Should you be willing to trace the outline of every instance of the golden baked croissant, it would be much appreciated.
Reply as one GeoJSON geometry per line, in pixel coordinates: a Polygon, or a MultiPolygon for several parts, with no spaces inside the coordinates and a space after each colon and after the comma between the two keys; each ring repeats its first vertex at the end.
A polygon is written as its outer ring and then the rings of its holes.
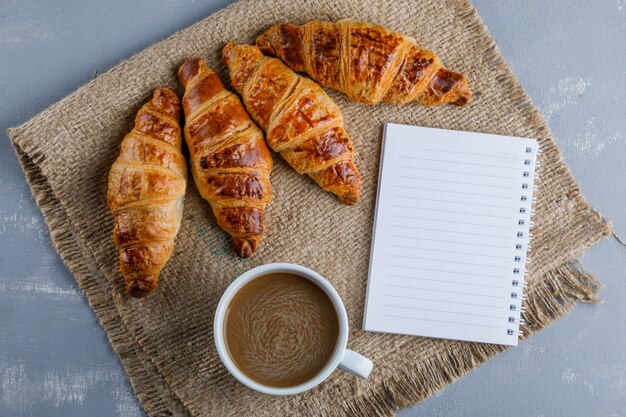
{"type": "Polygon", "coordinates": [[[252,121],[235,94],[226,90],[216,73],[207,67],[203,59],[195,58],[183,64],[178,73],[185,90],[183,105],[186,121],[184,132],[190,155],[193,177],[202,197],[210,203],[218,225],[233,237],[232,248],[241,257],[246,258],[252,255],[262,239],[264,228],[264,210],[272,195],[269,177],[272,167],[272,159],[264,140],[263,133],[252,121]]]}
{"type": "Polygon", "coordinates": [[[134,129],[125,136],[121,144],[120,154],[109,172],[107,202],[115,218],[114,241],[120,252],[120,267],[126,283],[126,292],[135,297],[143,297],[155,289],[160,272],[170,257],[173,249],[173,242],[180,228],[186,184],[186,162],[181,152],[182,143],[179,122],[181,108],[179,99],[172,89],[156,89],[152,99],[137,112],[134,129]]]}
{"type": "Polygon", "coordinates": [[[353,162],[353,147],[350,139],[343,126],[343,118],[340,111],[332,100],[316,83],[293,72],[278,59],[265,57],[256,46],[246,45],[237,45],[231,42],[224,48],[222,56],[230,71],[232,86],[242,97],[246,108],[252,117],[266,132],[266,139],[270,147],[277,152],[299,173],[308,175],[324,189],[337,195],[340,201],[349,205],[356,203],[359,199],[361,186],[360,176],[353,162]]]}
{"type": "Polygon", "coordinates": [[[256,43],[264,54],[278,57],[296,72],[305,72],[323,86],[345,93],[352,100],[368,104],[374,104],[383,101],[394,104],[402,104],[414,101],[427,106],[449,103],[461,106],[467,104],[472,94],[465,76],[445,69],[436,54],[420,47],[415,39],[373,24],[344,19],[337,22],[312,21],[300,26],[287,23],[273,26],[258,37],[256,43]]]}

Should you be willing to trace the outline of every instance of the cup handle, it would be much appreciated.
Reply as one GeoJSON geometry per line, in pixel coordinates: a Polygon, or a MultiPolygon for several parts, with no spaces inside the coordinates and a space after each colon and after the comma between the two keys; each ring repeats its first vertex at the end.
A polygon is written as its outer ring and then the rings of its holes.
{"type": "Polygon", "coordinates": [[[373,362],[369,359],[353,351],[346,349],[343,357],[340,362],[338,366],[339,368],[355,375],[363,378],[367,378],[371,372],[373,367],[373,362]]]}

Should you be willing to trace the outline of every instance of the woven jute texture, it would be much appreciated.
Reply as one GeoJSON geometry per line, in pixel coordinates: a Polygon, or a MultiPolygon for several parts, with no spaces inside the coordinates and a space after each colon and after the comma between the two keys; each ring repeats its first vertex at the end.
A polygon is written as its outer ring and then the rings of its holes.
{"type": "Polygon", "coordinates": [[[471,5],[465,0],[376,1],[354,0],[243,0],[215,14],[128,59],[9,133],[58,252],[76,279],[107,332],[114,349],[124,365],[137,395],[150,416],[280,416],[284,415],[363,416],[392,415],[397,409],[417,403],[503,350],[501,346],[362,332],[362,321],[383,123],[388,122],[538,138],[542,152],[525,317],[524,338],[569,312],[578,301],[594,302],[599,284],[574,259],[591,245],[610,234],[608,223],[585,202],[560,155],[546,125],[502,59],[497,47],[471,5]],[[356,161],[363,178],[363,200],[354,207],[343,206],[305,177],[298,175],[277,157],[271,178],[275,194],[267,210],[267,235],[252,259],[239,260],[229,249],[230,238],[216,224],[208,204],[201,199],[190,177],[182,227],[175,243],[175,252],[163,272],[156,293],[140,301],[125,296],[112,237],[113,220],[106,207],[107,174],[118,153],[121,139],[131,128],[136,111],[151,95],[154,88],[166,86],[181,89],[176,78],[177,67],[188,58],[201,55],[227,81],[226,71],[218,56],[227,41],[250,43],[260,31],[280,21],[303,23],[312,19],[336,20],[348,17],[377,23],[417,38],[424,46],[438,52],[448,67],[466,73],[475,95],[468,107],[368,106],[350,102],[342,95],[330,92],[342,110],[356,150],[356,161]],[[375,367],[369,380],[361,380],[339,371],[319,387],[298,396],[275,398],[255,393],[235,381],[219,361],[212,339],[212,318],[221,293],[235,277],[254,266],[277,261],[298,263],[312,268],[330,280],[344,300],[351,325],[349,347],[373,359],[375,367]]]}

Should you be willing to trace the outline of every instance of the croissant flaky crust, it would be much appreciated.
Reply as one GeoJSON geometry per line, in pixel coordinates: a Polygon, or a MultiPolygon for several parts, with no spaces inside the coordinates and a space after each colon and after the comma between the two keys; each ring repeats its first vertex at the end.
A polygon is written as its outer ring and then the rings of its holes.
{"type": "Polygon", "coordinates": [[[345,19],[335,22],[312,21],[300,26],[287,23],[273,26],[256,39],[256,43],[264,54],[278,57],[296,72],[305,72],[323,86],[345,93],[352,100],[373,105],[381,101],[400,105],[413,101],[426,106],[450,103],[461,106],[468,103],[472,95],[465,75],[445,69],[436,54],[420,47],[414,38],[397,33],[377,25],[345,19]]]}
{"type": "Polygon", "coordinates": [[[184,132],[190,154],[193,177],[202,197],[210,203],[218,225],[233,237],[232,248],[241,257],[247,258],[252,255],[262,239],[264,231],[264,211],[272,195],[269,177],[272,167],[272,159],[264,140],[263,133],[252,121],[236,95],[226,90],[217,74],[206,66],[202,59],[196,58],[182,64],[178,73],[185,90],[183,105],[186,121],[184,132]]]}
{"type": "Polygon", "coordinates": [[[361,188],[361,178],[353,162],[353,145],[343,126],[343,118],[341,112],[329,96],[314,82],[295,73],[276,58],[265,57],[257,46],[245,45],[237,45],[231,42],[224,48],[222,57],[229,69],[233,88],[242,96],[244,104],[252,117],[265,131],[267,142],[272,149],[277,152],[299,173],[308,175],[324,189],[337,195],[341,202],[351,205],[358,201],[361,188]]]}
{"type": "Polygon", "coordinates": [[[126,282],[126,292],[135,297],[143,297],[155,289],[160,272],[170,257],[173,249],[173,242],[180,228],[186,184],[186,162],[181,152],[182,143],[179,123],[181,104],[174,91],[170,89],[156,89],[153,98],[140,109],[136,116],[134,129],[125,136],[121,144],[120,154],[109,172],[107,201],[109,209],[115,217],[114,232],[114,241],[120,252],[120,267],[126,282]]]}

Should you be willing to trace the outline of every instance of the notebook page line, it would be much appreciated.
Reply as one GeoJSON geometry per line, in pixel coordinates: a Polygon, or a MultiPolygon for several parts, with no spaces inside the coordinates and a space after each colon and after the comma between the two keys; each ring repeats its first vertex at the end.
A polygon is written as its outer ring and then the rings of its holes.
{"type": "Polygon", "coordinates": [[[511,195],[507,194],[508,195],[495,195],[474,193],[460,192],[456,190],[444,189],[437,189],[417,187],[407,185],[403,184],[394,184],[395,187],[407,189],[425,191],[438,192],[451,193],[481,197],[493,198],[508,199],[508,200],[512,199],[511,195]]]}
{"type": "Polygon", "coordinates": [[[469,215],[481,217],[495,218],[508,219],[510,220],[510,216],[500,216],[488,214],[472,213],[450,210],[445,210],[432,208],[413,206],[400,205],[394,204],[393,207],[398,208],[406,208],[415,210],[432,211],[443,213],[456,214],[469,215]]]}
{"type": "Polygon", "coordinates": [[[385,297],[404,299],[422,301],[426,301],[434,303],[450,304],[459,305],[463,305],[474,306],[484,308],[502,309],[502,304],[478,304],[458,302],[453,302],[444,300],[436,299],[428,299],[401,295],[389,294],[384,294],[385,297]]]}
{"type": "Polygon", "coordinates": [[[434,279],[414,277],[407,277],[409,276],[403,278],[419,281],[429,282],[446,283],[460,285],[475,287],[477,286],[486,288],[503,289],[507,286],[499,285],[480,284],[472,283],[455,281],[447,280],[434,279]]]}
{"type": "MultiPolygon", "coordinates": [[[[480,247],[485,247],[504,250],[509,250],[501,245],[492,245],[480,244],[473,242],[454,241],[448,240],[433,239],[415,236],[410,236],[415,240],[420,240],[433,242],[463,245],[463,246],[468,245],[480,247]]],[[[392,244],[390,247],[404,248],[415,249],[420,249],[414,246],[406,245],[392,244]]],[[[407,237],[409,236],[391,235],[397,237],[407,237]]],[[[395,227],[404,227],[401,225],[395,225],[395,227]]]]}
{"type": "Polygon", "coordinates": [[[405,175],[397,175],[396,178],[400,178],[420,180],[448,183],[461,185],[478,186],[503,189],[515,190],[515,187],[505,186],[501,186],[488,184],[466,183],[468,182],[451,181],[429,178],[418,177],[405,175]]]}
{"type": "MultiPolygon", "coordinates": [[[[437,272],[457,274],[463,271],[454,271],[444,270],[425,268],[418,268],[413,266],[390,264],[385,265],[391,267],[402,268],[414,270],[424,270],[432,272],[437,272]]],[[[464,272],[464,275],[471,276],[476,276],[484,278],[496,278],[502,281],[502,275],[477,274],[464,272]]],[[[411,276],[406,276],[392,275],[388,274],[388,276],[392,276],[410,279],[423,279],[411,276]]],[[[458,281],[454,282],[462,283],[458,281]]]]}
{"type": "MultiPolygon", "coordinates": [[[[467,226],[488,227],[495,229],[513,230],[513,228],[509,226],[501,226],[494,224],[479,223],[473,222],[472,223],[466,222],[458,222],[453,220],[443,219],[434,219],[431,217],[405,216],[398,214],[394,214],[392,217],[403,219],[426,220],[430,222],[444,223],[453,224],[462,224],[467,226]]],[[[393,206],[400,208],[409,208],[406,206],[393,206]]],[[[398,227],[398,225],[391,224],[391,227],[398,227]]],[[[401,227],[405,227],[402,224],[401,227]]]]}
{"type": "Polygon", "coordinates": [[[401,309],[405,309],[417,311],[423,311],[439,313],[459,315],[468,316],[488,318],[499,319],[503,318],[501,316],[487,315],[481,314],[462,312],[454,312],[445,310],[431,309],[422,308],[407,306],[384,304],[383,303],[383,307],[397,308],[401,309]]]}
{"type": "MultiPolygon", "coordinates": [[[[401,227],[409,229],[429,231],[442,233],[446,233],[459,234],[468,235],[480,237],[489,237],[497,239],[510,239],[506,236],[494,235],[481,234],[477,233],[461,232],[456,230],[450,231],[452,230],[431,229],[412,226],[404,226],[400,226],[401,227]]],[[[391,235],[391,237],[412,238],[416,238],[414,237],[396,235],[391,235]]]]}
{"type": "Polygon", "coordinates": [[[495,168],[507,170],[516,170],[518,168],[499,165],[479,164],[463,161],[455,161],[449,160],[435,159],[419,157],[404,155],[400,155],[399,158],[405,159],[416,160],[420,160],[424,161],[458,164],[470,166],[477,166],[482,167],[495,168]]]}
{"type": "Polygon", "coordinates": [[[471,323],[463,322],[448,321],[422,318],[405,316],[397,315],[383,314],[383,317],[395,318],[399,318],[412,320],[416,320],[441,323],[449,324],[453,324],[465,326],[480,327],[497,329],[501,326],[495,326],[480,324],[471,323]]]}
{"type": "Polygon", "coordinates": [[[492,175],[484,174],[479,174],[467,172],[453,171],[434,169],[420,167],[416,167],[404,165],[399,165],[396,167],[400,168],[411,169],[419,171],[437,172],[453,174],[458,175],[468,175],[484,177],[505,179],[512,180],[517,177],[507,176],[492,175]]]}
{"type": "Polygon", "coordinates": [[[502,269],[506,270],[510,268],[496,265],[479,264],[477,263],[466,262],[452,261],[440,259],[419,257],[415,257],[396,255],[387,255],[390,257],[415,260],[421,261],[425,261],[443,263],[450,263],[462,265],[483,267],[485,268],[502,269]]]}
{"type": "Polygon", "coordinates": [[[477,297],[481,297],[498,299],[502,299],[501,295],[481,294],[466,292],[458,292],[446,290],[440,290],[429,288],[416,287],[401,285],[385,284],[385,287],[393,288],[397,288],[407,290],[418,290],[422,291],[443,293],[461,295],[465,295],[477,297]]]}
{"type": "Polygon", "coordinates": [[[501,259],[510,259],[510,256],[499,256],[487,255],[483,253],[473,253],[462,251],[453,251],[440,249],[436,249],[419,247],[411,247],[396,245],[390,245],[390,247],[394,247],[406,249],[412,249],[419,250],[436,252],[443,253],[460,254],[474,256],[487,257],[501,259]]]}
{"type": "Polygon", "coordinates": [[[450,204],[448,203],[457,204],[462,204],[466,206],[484,207],[493,208],[513,209],[516,207],[511,205],[507,206],[497,205],[489,205],[474,203],[469,203],[466,201],[458,201],[435,199],[403,195],[396,194],[392,197],[397,198],[403,198],[415,200],[436,202],[440,202],[450,204]]]}
{"type": "Polygon", "coordinates": [[[454,151],[447,149],[441,149],[427,148],[426,150],[429,152],[439,152],[447,154],[457,154],[475,156],[479,157],[494,158],[502,159],[502,155],[487,154],[481,153],[475,153],[458,151],[454,151]]]}

